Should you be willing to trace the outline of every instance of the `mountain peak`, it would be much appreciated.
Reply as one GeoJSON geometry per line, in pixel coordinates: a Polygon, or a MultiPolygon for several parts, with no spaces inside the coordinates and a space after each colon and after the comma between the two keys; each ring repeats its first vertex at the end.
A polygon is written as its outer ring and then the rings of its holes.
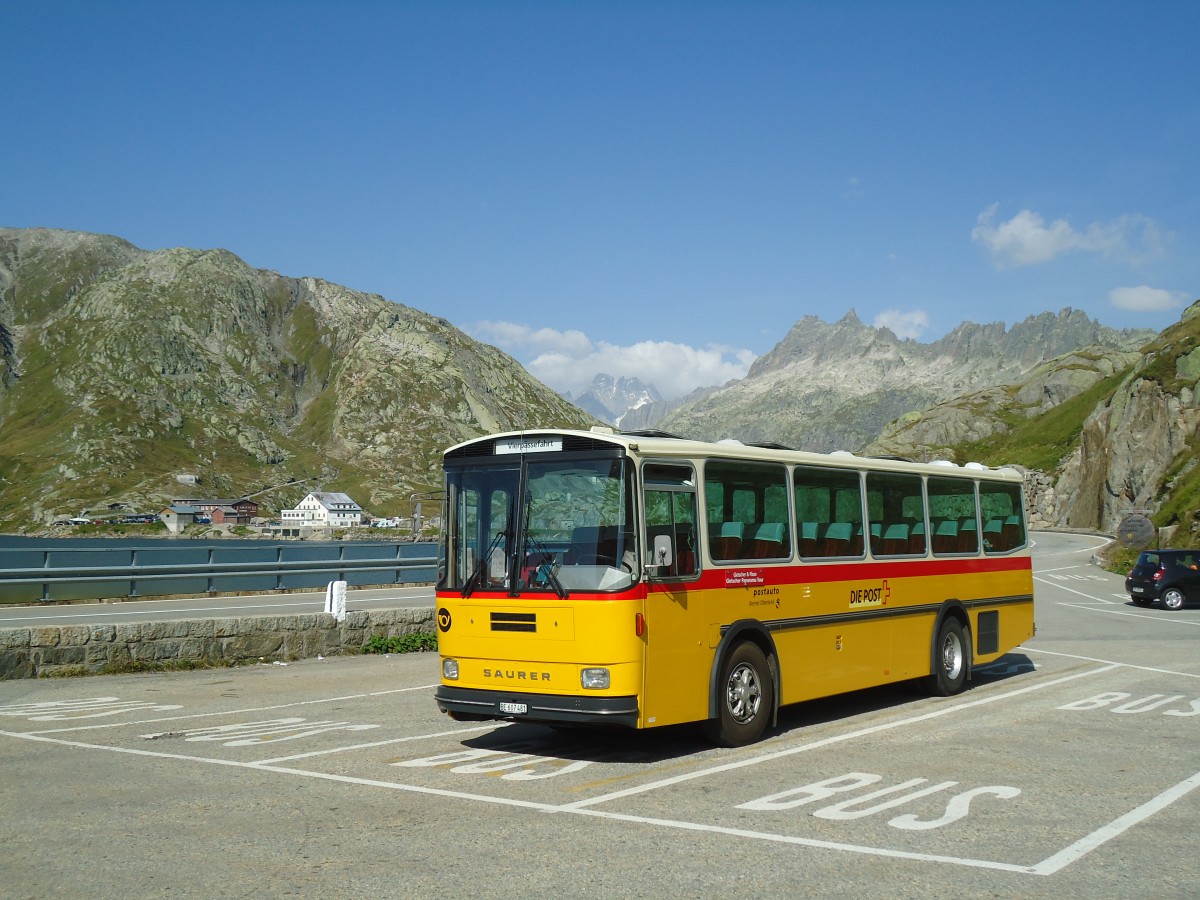
{"type": "Polygon", "coordinates": [[[581,409],[611,424],[618,424],[623,416],[650,403],[661,403],[663,398],[653,385],[647,385],[637,378],[624,376],[616,377],[606,373],[599,373],[594,378],[590,386],[572,401],[581,409]]]}
{"type": "MultiPolygon", "coordinates": [[[[468,438],[495,431],[545,427],[589,427],[595,421],[535,380],[511,357],[475,342],[445,321],[397,303],[313,278],[291,278],[251,267],[230,251],[177,248],[147,251],[107,236],[47,230],[0,229],[0,473],[22,489],[0,493],[0,519],[25,527],[89,505],[116,500],[152,512],[172,497],[179,471],[197,474],[217,494],[233,495],[330,472],[328,489],[346,491],[377,514],[399,514],[411,493],[437,487],[441,450],[468,438]]],[[[285,504],[301,498],[282,490],[271,499],[285,504]]]]}
{"type": "Polygon", "coordinates": [[[755,361],[746,378],[674,411],[660,424],[664,429],[694,437],[717,439],[770,440],[815,450],[859,449],[873,439],[887,423],[903,415],[980,388],[1014,382],[1042,363],[1071,351],[1096,346],[1120,351],[1138,348],[1153,332],[1120,332],[1097,323],[1077,309],[1034,315],[1008,329],[1000,322],[983,325],[965,322],[933,344],[899,339],[891,330],[863,324],[852,310],[831,325],[814,316],[803,316],[774,348],[755,361]]]}

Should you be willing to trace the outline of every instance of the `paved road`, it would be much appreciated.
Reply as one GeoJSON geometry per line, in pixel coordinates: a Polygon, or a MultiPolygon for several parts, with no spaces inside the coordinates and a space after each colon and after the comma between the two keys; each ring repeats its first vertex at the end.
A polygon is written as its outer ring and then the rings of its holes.
{"type": "MultiPolygon", "coordinates": [[[[325,599],[324,591],[228,596],[31,605],[0,607],[0,627],[38,627],[60,625],[173,620],[228,616],[297,614],[323,611],[325,599]]],[[[435,593],[431,585],[352,589],[347,592],[347,609],[412,608],[432,606],[435,593]]]]}
{"type": "Polygon", "coordinates": [[[0,683],[0,883],[6,896],[584,897],[960,896],[965,897],[1197,897],[1200,876],[1195,844],[1200,814],[1200,610],[1135,609],[1123,595],[1121,579],[1087,565],[1096,538],[1041,535],[1035,552],[1038,636],[981,674],[962,696],[935,699],[893,687],[788,708],[763,743],[740,749],[713,749],[690,727],[641,732],[561,734],[543,727],[487,724],[468,728],[443,718],[432,703],[436,656],[357,657],[230,670],[0,683]]]}

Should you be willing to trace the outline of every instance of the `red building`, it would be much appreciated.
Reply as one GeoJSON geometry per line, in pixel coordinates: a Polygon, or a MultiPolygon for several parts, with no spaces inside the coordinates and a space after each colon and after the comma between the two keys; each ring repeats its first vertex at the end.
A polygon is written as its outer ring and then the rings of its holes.
{"type": "Polygon", "coordinates": [[[249,525],[253,517],[257,516],[259,507],[258,502],[245,498],[234,499],[228,498],[207,499],[199,498],[174,499],[173,504],[184,504],[198,508],[202,513],[211,517],[212,524],[249,525]]]}

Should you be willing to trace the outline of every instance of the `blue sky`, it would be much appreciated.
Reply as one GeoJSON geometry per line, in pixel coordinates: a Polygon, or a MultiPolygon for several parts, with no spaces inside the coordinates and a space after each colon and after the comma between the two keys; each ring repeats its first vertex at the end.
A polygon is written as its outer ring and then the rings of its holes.
{"type": "Polygon", "coordinates": [[[853,308],[861,320],[928,342],[966,321],[1007,323],[1072,306],[1111,326],[1166,328],[1200,292],[1200,4],[1179,2],[436,2],[42,2],[6,5],[4,27],[0,226],[50,227],[116,234],[141,247],[227,248],[255,267],[320,277],[430,312],[511,353],[557,390],[578,391],[597,371],[643,377],[669,396],[739,376],[806,314],[834,321],[853,308]]]}

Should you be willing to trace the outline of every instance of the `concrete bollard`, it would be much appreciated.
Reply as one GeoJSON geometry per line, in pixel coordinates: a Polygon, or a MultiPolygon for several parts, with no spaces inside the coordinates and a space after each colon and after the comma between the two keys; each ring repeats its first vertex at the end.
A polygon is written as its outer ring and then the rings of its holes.
{"type": "Polygon", "coordinates": [[[346,617],[346,601],[347,581],[332,581],[327,585],[325,604],[325,612],[334,616],[337,622],[344,622],[346,617]]]}

